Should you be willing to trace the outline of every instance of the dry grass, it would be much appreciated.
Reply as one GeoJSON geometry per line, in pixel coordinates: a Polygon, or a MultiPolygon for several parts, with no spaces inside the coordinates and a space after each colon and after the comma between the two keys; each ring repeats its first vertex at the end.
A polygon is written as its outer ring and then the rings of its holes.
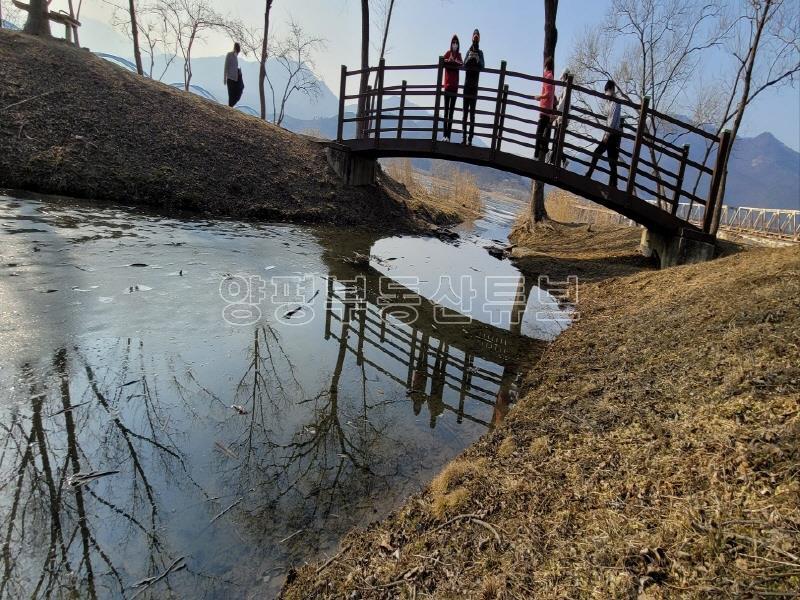
{"type": "Polygon", "coordinates": [[[627,220],[621,215],[592,202],[562,190],[553,189],[548,194],[545,200],[545,205],[549,218],[561,223],[584,224],[591,224],[603,227],[615,227],[627,224],[627,220]]]}
{"type": "Polygon", "coordinates": [[[507,458],[513,455],[517,448],[516,443],[513,437],[509,436],[504,439],[500,445],[498,449],[498,455],[502,458],[507,458]]]}
{"type": "Polygon", "coordinates": [[[507,598],[791,598],[800,587],[800,254],[796,249],[762,249],[743,252],[708,263],[658,271],[645,271],[582,286],[580,303],[581,319],[556,340],[527,378],[526,393],[504,424],[466,451],[456,462],[461,465],[436,485],[450,493],[459,486],[471,492],[457,512],[479,518],[440,517],[430,509],[436,498],[433,486],[386,520],[346,539],[349,549],[322,571],[305,566],[284,593],[286,598],[340,598],[357,589],[362,598],[486,598],[502,593],[507,598]],[[389,533],[401,551],[398,559],[375,552],[377,541],[389,533]],[[362,584],[368,575],[382,584],[403,580],[401,587],[371,588],[362,584]],[[486,461],[479,477],[470,476],[463,465],[486,461]],[[521,451],[500,456],[509,437],[521,451]]]}
{"type": "Polygon", "coordinates": [[[451,163],[436,161],[432,173],[428,175],[416,172],[410,159],[392,159],[386,161],[386,171],[389,176],[407,189],[411,196],[428,206],[434,206],[445,212],[455,214],[460,221],[471,222],[483,215],[483,203],[480,190],[475,176],[459,168],[451,163]]]}

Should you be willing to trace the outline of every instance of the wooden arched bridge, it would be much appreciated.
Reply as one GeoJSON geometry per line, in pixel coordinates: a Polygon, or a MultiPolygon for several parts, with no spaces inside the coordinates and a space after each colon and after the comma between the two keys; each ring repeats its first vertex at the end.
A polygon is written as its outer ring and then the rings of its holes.
{"type": "Polygon", "coordinates": [[[443,58],[436,65],[389,66],[382,60],[378,67],[351,71],[342,66],[337,141],[328,153],[332,164],[347,181],[358,184],[374,180],[374,161],[379,158],[402,157],[440,159],[490,167],[535,179],[579,195],[628,217],[669,242],[677,237],[708,243],[713,242],[722,203],[719,193],[730,142],[730,133],[726,131],[719,138],[698,127],[652,109],[647,98],[640,104],[618,97],[614,98],[574,83],[571,77],[564,81],[551,81],[535,76],[508,70],[504,61],[499,69],[488,68],[481,70],[476,113],[475,144],[462,145],[463,85],[456,103],[452,142],[441,141],[444,129],[443,58]],[[596,144],[609,132],[600,108],[608,101],[621,104],[623,120],[618,189],[609,188],[603,174],[610,174],[606,157],[602,157],[594,179],[586,176],[596,144]],[[542,113],[563,124],[548,135],[550,152],[545,156],[536,155],[536,127],[542,113]],[[542,109],[536,99],[543,82],[552,83],[563,100],[562,111],[542,109]],[[699,223],[677,209],[688,202],[691,215],[703,214],[699,223]],[[357,115],[346,111],[347,104],[356,103],[363,108],[357,115]],[[361,92],[362,75],[370,84],[361,92]]]}

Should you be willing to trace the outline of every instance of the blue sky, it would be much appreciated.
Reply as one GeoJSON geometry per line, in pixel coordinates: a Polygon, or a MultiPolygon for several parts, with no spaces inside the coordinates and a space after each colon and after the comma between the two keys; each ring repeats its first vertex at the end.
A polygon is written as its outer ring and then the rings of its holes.
{"type": "MultiPolygon", "coordinates": [[[[495,66],[504,58],[511,69],[532,72],[538,71],[541,65],[543,33],[543,3],[534,0],[396,0],[387,61],[396,64],[430,63],[447,50],[452,33],[458,33],[464,43],[476,26],[482,32],[482,45],[488,65],[495,66]]],[[[274,0],[272,18],[276,33],[280,34],[291,16],[311,33],[327,39],[327,49],[316,58],[316,69],[332,90],[337,94],[340,64],[357,68],[360,54],[360,0],[274,0]]],[[[751,136],[768,130],[792,149],[800,150],[800,85],[766,93],[750,107],[742,134],[751,136]]],[[[556,59],[557,69],[567,63],[575,41],[587,28],[596,27],[602,22],[610,0],[561,0],[558,17],[559,39],[556,59]]],[[[263,0],[215,0],[218,10],[257,26],[263,19],[263,0]]],[[[196,50],[198,56],[219,55],[227,51],[232,41],[219,34],[210,34],[196,50]]],[[[82,16],[108,22],[110,15],[108,5],[101,1],[85,2],[82,16]]],[[[714,60],[708,60],[697,76],[701,78],[719,76],[719,67],[714,60]]],[[[66,8],[67,0],[53,0],[53,8],[66,8]]],[[[94,41],[84,36],[82,42],[91,46],[94,41]]],[[[373,29],[372,35],[377,41],[378,33],[373,29]]],[[[102,39],[93,43],[102,46],[102,39]]]]}

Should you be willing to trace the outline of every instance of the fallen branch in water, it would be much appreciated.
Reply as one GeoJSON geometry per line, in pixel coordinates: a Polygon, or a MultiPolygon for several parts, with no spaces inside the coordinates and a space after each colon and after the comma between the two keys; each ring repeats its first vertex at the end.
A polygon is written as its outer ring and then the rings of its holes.
{"type": "Polygon", "coordinates": [[[281,544],[291,539],[306,530],[304,529],[300,529],[279,541],[281,544]]]}
{"type": "Polygon", "coordinates": [[[156,583],[165,578],[173,572],[176,572],[186,568],[186,564],[181,562],[185,560],[186,557],[182,556],[177,559],[161,574],[157,576],[144,579],[130,587],[133,588],[142,588],[129,600],[133,600],[146,590],[156,583]]]}
{"type": "Polygon", "coordinates": [[[87,484],[94,480],[119,473],[121,471],[115,470],[111,471],[101,471],[103,472],[94,471],[87,473],[75,473],[67,478],[67,483],[73,487],[79,487],[87,484]]]}
{"type": "Polygon", "coordinates": [[[212,524],[236,506],[242,502],[243,498],[239,498],[239,499],[218,514],[211,520],[209,524],[212,524]]]}

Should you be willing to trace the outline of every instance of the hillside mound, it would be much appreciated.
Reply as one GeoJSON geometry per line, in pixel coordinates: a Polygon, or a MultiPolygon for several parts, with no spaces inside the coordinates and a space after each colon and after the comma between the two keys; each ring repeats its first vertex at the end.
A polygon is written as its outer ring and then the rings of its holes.
{"type": "Polygon", "coordinates": [[[412,200],[404,189],[382,175],[377,186],[349,189],[340,183],[326,161],[323,144],[200,97],[135,74],[64,42],[0,30],[0,186],[84,198],[189,210],[234,217],[302,221],[371,226],[414,227],[425,221],[451,221],[454,216],[412,200]]]}

